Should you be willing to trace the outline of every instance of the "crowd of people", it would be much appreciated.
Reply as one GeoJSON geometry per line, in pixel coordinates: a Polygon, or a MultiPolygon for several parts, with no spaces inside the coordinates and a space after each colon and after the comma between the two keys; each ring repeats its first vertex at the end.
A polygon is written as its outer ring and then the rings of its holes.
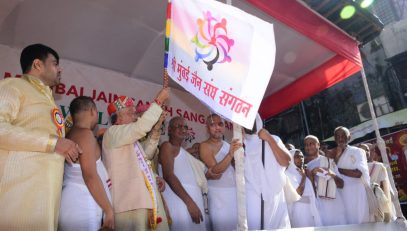
{"type": "Polygon", "coordinates": [[[279,137],[271,134],[263,128],[262,119],[258,115],[252,129],[244,129],[242,143],[237,140],[224,141],[225,121],[220,115],[212,114],[205,119],[209,138],[187,149],[183,147],[188,125],[182,117],[171,117],[168,126],[168,140],[158,147],[162,125],[166,118],[166,112],[161,108],[171,94],[168,88],[161,89],[149,107],[136,107],[132,98],[121,96],[107,107],[111,124],[106,130],[100,143],[93,132],[98,120],[98,111],[92,98],[84,96],[77,97],[70,103],[72,127],[66,135],[62,115],[55,104],[50,87],[59,84],[61,76],[58,53],[46,45],[32,44],[22,51],[20,60],[23,73],[22,78],[10,78],[0,81],[0,210],[7,211],[0,216],[0,230],[7,230],[181,230],[212,230],[217,231],[236,230],[238,219],[234,157],[235,150],[244,148],[245,158],[245,185],[246,201],[239,201],[246,204],[248,226],[249,230],[357,224],[379,221],[390,221],[395,219],[386,169],[382,163],[374,161],[375,147],[370,144],[362,144],[358,147],[349,145],[350,135],[348,128],[339,127],[333,131],[337,147],[331,150],[321,151],[318,137],[310,135],[304,138],[304,149],[307,162],[302,151],[293,147],[287,148],[279,137]]]}

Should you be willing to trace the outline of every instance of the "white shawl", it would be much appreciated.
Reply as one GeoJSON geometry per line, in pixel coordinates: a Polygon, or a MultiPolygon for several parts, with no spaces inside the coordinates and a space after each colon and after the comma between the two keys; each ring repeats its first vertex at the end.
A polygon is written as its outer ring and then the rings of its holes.
{"type": "MultiPolygon", "coordinates": [[[[258,132],[262,129],[263,125],[262,120],[258,114],[256,117],[256,126],[257,130],[256,133],[251,135],[245,134],[244,138],[245,150],[245,175],[246,181],[250,186],[258,195],[262,194],[265,202],[273,200],[274,196],[281,192],[286,182],[286,177],[284,172],[285,168],[278,163],[270,147],[266,142],[264,146],[265,154],[265,163],[263,168],[262,159],[262,140],[258,136],[258,132]]],[[[279,137],[273,135],[273,137],[279,146],[285,149],[284,145],[279,137]]]]}

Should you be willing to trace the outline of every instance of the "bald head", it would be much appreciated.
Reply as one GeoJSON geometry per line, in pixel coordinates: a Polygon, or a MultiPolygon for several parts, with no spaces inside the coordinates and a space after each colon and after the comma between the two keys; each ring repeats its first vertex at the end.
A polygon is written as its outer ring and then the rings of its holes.
{"type": "Polygon", "coordinates": [[[181,121],[185,120],[181,117],[177,116],[175,117],[173,117],[169,122],[169,127],[173,127],[177,121],[181,121]]]}
{"type": "Polygon", "coordinates": [[[188,126],[186,124],[185,120],[181,117],[173,117],[169,122],[168,131],[168,135],[170,138],[175,138],[184,139],[187,133],[188,126]]]}
{"type": "Polygon", "coordinates": [[[339,148],[344,149],[346,148],[350,140],[350,132],[346,127],[340,126],[341,127],[337,127],[334,131],[334,135],[335,141],[339,148]]]}
{"type": "Polygon", "coordinates": [[[225,121],[217,114],[213,113],[214,114],[209,114],[211,115],[207,116],[206,121],[206,125],[209,126],[214,123],[215,120],[219,120],[223,122],[225,121]]]}
{"type": "Polygon", "coordinates": [[[341,131],[345,132],[346,136],[349,137],[350,137],[350,132],[348,128],[342,126],[338,126],[340,127],[335,128],[334,133],[334,135],[338,133],[337,132],[341,131]]]}
{"type": "Polygon", "coordinates": [[[308,135],[304,138],[304,142],[307,140],[312,140],[319,144],[320,143],[318,138],[316,136],[312,135],[308,135]]]}

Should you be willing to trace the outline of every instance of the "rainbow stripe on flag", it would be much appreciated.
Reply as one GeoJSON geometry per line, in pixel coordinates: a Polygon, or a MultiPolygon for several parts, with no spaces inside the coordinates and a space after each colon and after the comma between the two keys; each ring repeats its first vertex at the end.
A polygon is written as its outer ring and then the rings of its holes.
{"type": "Polygon", "coordinates": [[[171,6],[172,8],[171,2],[172,1],[168,0],[167,7],[166,23],[165,32],[165,43],[164,64],[164,68],[167,69],[168,65],[168,56],[170,37],[171,19],[171,6]]]}

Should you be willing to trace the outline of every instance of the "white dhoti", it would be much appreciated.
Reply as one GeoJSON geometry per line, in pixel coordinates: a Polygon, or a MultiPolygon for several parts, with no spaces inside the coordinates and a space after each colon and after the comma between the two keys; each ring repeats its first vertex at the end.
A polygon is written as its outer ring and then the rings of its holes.
{"type": "MultiPolygon", "coordinates": [[[[285,168],[278,163],[273,152],[267,142],[265,142],[264,157],[265,155],[264,168],[262,161],[262,142],[257,134],[252,135],[246,134],[244,142],[245,146],[245,168],[246,190],[246,202],[248,225],[248,229],[261,229],[261,196],[263,196],[264,202],[264,229],[290,228],[291,227],[288,215],[288,211],[283,189],[286,182],[285,168]]],[[[273,137],[281,149],[286,149],[283,143],[279,137],[273,135],[273,137]]],[[[262,127],[262,123],[261,119],[258,115],[256,118],[256,123],[257,133],[262,127]]]]}
{"type": "MultiPolygon", "coordinates": [[[[316,205],[315,195],[312,183],[306,176],[305,179],[304,189],[302,194],[300,200],[288,204],[291,227],[295,228],[298,227],[313,227],[322,225],[320,216],[318,211],[316,205]]],[[[296,189],[298,188],[302,181],[303,177],[299,172],[298,167],[294,164],[294,160],[295,154],[298,150],[290,150],[291,158],[290,164],[286,171],[286,174],[293,187],[296,189]]]]}
{"type": "MultiPolygon", "coordinates": [[[[171,216],[172,222],[170,229],[174,231],[205,231],[206,229],[205,219],[198,224],[193,223],[192,219],[184,202],[173,192],[168,184],[166,184],[166,189],[162,194],[165,199],[171,216]]],[[[190,155],[182,147],[179,154],[176,157],[174,161],[174,173],[177,177],[188,194],[193,200],[199,208],[204,218],[205,218],[205,214],[202,193],[201,189],[198,185],[194,176],[194,173],[191,166],[187,155],[190,155]]]]}
{"type": "Polygon", "coordinates": [[[236,200],[237,202],[236,193],[236,188],[221,188],[209,187],[209,214],[211,221],[212,231],[228,231],[235,230],[237,226],[237,209],[236,200]]]}
{"type": "Polygon", "coordinates": [[[369,175],[367,162],[365,154],[361,149],[352,146],[348,146],[343,153],[338,162],[338,168],[347,169],[357,169],[362,172],[362,177],[358,178],[350,177],[342,175],[342,179],[344,180],[344,188],[338,191],[341,193],[345,207],[346,215],[348,224],[359,224],[369,222],[369,208],[365,186],[370,184],[370,179],[369,175]]]}
{"type": "MultiPolygon", "coordinates": [[[[102,224],[103,212],[90,193],[83,179],[81,169],[79,164],[65,164],[64,180],[62,194],[58,230],[87,231],[99,230],[102,224]]],[[[105,167],[100,159],[96,162],[98,174],[104,186],[109,199],[110,201],[110,193],[108,189],[108,176],[105,167]]]]}
{"type": "MultiPolygon", "coordinates": [[[[346,217],[344,204],[341,193],[339,191],[342,189],[338,189],[335,185],[335,193],[331,193],[336,196],[333,198],[323,197],[317,195],[316,203],[320,216],[323,227],[324,226],[344,225],[348,223],[346,217]]],[[[321,167],[329,167],[337,176],[342,178],[341,174],[338,171],[338,169],[333,160],[334,159],[328,159],[324,156],[319,155],[317,158],[311,161],[307,165],[307,169],[311,172],[314,168],[321,167]],[[321,165],[321,163],[327,163],[327,162],[331,163],[327,166],[325,165],[321,165]]],[[[315,183],[317,184],[317,188],[319,188],[319,176],[315,176],[315,183]]],[[[325,189],[329,188],[328,185],[324,185],[325,189]]],[[[333,180],[333,182],[329,181],[329,183],[335,183],[333,180]]]]}
{"type": "Polygon", "coordinates": [[[312,227],[321,226],[320,218],[318,216],[319,222],[317,225],[316,222],[315,214],[313,214],[311,207],[310,197],[305,197],[303,196],[300,200],[289,205],[290,220],[292,228],[301,227],[312,227]]]}
{"type": "MultiPolygon", "coordinates": [[[[235,173],[233,168],[230,164],[227,169],[223,173],[220,179],[216,180],[208,180],[208,186],[209,214],[211,222],[212,231],[229,231],[237,229],[237,201],[236,192],[235,173]]],[[[229,144],[224,141],[220,150],[215,156],[215,158],[218,163],[223,160],[229,151],[229,144]]]]}
{"type": "Polygon", "coordinates": [[[319,198],[318,196],[317,201],[317,207],[319,211],[321,219],[322,225],[325,226],[346,225],[347,221],[345,212],[344,203],[342,199],[341,193],[338,190],[338,192],[335,199],[319,198]]]}

